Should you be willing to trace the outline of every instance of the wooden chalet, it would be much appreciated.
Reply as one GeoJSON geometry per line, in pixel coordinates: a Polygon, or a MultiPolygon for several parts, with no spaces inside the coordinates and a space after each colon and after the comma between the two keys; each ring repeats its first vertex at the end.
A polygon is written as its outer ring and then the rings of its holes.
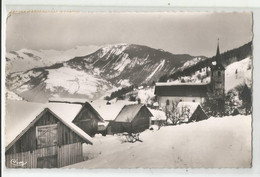
{"type": "Polygon", "coordinates": [[[79,105],[73,106],[64,104],[60,105],[54,104],[43,105],[50,108],[43,108],[42,104],[22,102],[23,104],[7,105],[6,130],[6,141],[8,142],[12,138],[10,143],[6,147],[5,151],[6,167],[9,168],[57,168],[69,165],[83,161],[82,143],[92,144],[91,139],[87,134],[72,123],[71,121],[77,110],[79,105]],[[35,114],[39,110],[43,110],[39,115],[35,114]]]}
{"type": "Polygon", "coordinates": [[[135,104],[131,105],[125,105],[114,120],[109,122],[107,129],[108,134],[122,133],[125,132],[132,133],[136,133],[141,132],[149,128],[150,124],[150,118],[153,116],[149,110],[145,105],[139,104],[135,104]]]}
{"type": "Polygon", "coordinates": [[[193,102],[179,102],[174,112],[174,123],[176,124],[183,123],[187,123],[195,121],[199,121],[207,119],[208,117],[204,111],[203,110],[199,103],[193,102]]]}
{"type": "Polygon", "coordinates": [[[99,132],[98,124],[99,124],[105,121],[104,120],[100,115],[92,106],[92,105],[87,102],[85,102],[79,112],[75,117],[72,122],[80,128],[89,135],[92,136],[99,132]]]}

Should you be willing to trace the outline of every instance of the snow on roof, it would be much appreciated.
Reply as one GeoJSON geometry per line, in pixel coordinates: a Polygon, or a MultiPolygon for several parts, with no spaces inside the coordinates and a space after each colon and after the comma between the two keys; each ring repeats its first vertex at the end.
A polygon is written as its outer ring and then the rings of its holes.
{"type": "Polygon", "coordinates": [[[184,108],[188,108],[190,111],[190,115],[192,115],[195,110],[196,110],[198,106],[199,106],[201,105],[197,102],[179,102],[176,109],[180,111],[181,110],[184,108]]]}
{"type": "Polygon", "coordinates": [[[89,100],[81,98],[66,98],[56,97],[52,97],[48,99],[50,100],[49,101],[53,102],[57,101],[58,102],[73,102],[82,103],[89,102],[89,100]]]}
{"type": "Polygon", "coordinates": [[[169,82],[158,82],[157,81],[156,86],[171,86],[186,85],[206,85],[209,83],[183,83],[169,82]]]}
{"type": "MultiPolygon", "coordinates": [[[[132,122],[132,121],[138,113],[140,110],[144,105],[142,104],[133,104],[131,105],[125,105],[118,115],[115,120],[115,122],[132,122]]],[[[149,116],[153,116],[149,110],[148,111],[149,116]]]]}
{"type": "Polygon", "coordinates": [[[166,116],[165,112],[161,111],[162,110],[157,110],[149,108],[148,108],[151,113],[152,113],[153,117],[151,117],[151,120],[166,120],[167,119],[166,116]]]}
{"type": "Polygon", "coordinates": [[[6,106],[5,132],[6,138],[6,145],[7,145],[17,137],[21,132],[27,128],[30,123],[35,120],[37,116],[47,108],[57,115],[60,120],[67,126],[84,139],[90,143],[91,137],[82,130],[79,127],[72,123],[72,121],[78,113],[82,106],[78,104],[53,103],[47,103],[45,104],[37,103],[22,101],[7,101],[6,106]]]}
{"type": "Polygon", "coordinates": [[[97,101],[93,101],[91,104],[96,111],[100,114],[103,119],[108,121],[113,120],[116,118],[119,113],[123,108],[126,105],[132,104],[136,104],[136,102],[132,102],[124,100],[119,100],[110,104],[105,104],[108,102],[105,100],[95,100],[97,101]]]}

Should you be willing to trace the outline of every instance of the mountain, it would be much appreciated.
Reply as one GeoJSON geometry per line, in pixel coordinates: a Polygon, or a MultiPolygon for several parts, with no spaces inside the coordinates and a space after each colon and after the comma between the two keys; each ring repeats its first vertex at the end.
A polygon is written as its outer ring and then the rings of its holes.
{"type": "MultiPolygon", "coordinates": [[[[177,79],[180,77],[189,76],[194,74],[195,72],[200,70],[206,67],[209,67],[212,63],[212,62],[216,61],[216,59],[214,55],[213,57],[209,58],[198,58],[191,60],[187,62],[181,67],[176,70],[171,74],[167,77],[170,79],[176,80],[177,79]]],[[[248,57],[252,56],[252,40],[244,45],[222,53],[221,56],[221,62],[224,66],[225,67],[233,63],[244,59],[248,57]]]]}
{"type": "Polygon", "coordinates": [[[179,67],[189,60],[196,58],[187,54],[179,55],[175,55],[165,51],[139,45],[118,44],[116,45],[109,45],[102,48],[91,54],[83,56],[77,56],[67,61],[62,62],[49,66],[35,68],[25,71],[8,74],[6,85],[12,91],[18,94],[27,100],[32,101],[45,101],[50,97],[56,96],[65,97],[78,97],[87,98],[92,100],[102,96],[109,91],[114,90],[117,88],[132,85],[139,85],[145,83],[151,83],[158,80],[163,74],[171,74],[179,67]]]}
{"type": "Polygon", "coordinates": [[[93,45],[88,45],[90,46],[78,46],[71,49],[62,51],[56,50],[35,50],[23,49],[16,51],[10,51],[6,53],[6,72],[9,73],[24,71],[37,67],[41,67],[53,65],[53,64],[61,62],[66,61],[76,56],[83,56],[91,53],[99,49],[101,47],[93,45]]]}

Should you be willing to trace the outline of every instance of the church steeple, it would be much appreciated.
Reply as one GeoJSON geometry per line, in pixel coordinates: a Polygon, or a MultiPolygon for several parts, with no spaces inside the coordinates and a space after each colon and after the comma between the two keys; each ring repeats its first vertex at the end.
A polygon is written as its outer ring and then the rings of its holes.
{"type": "Polygon", "coordinates": [[[218,40],[217,48],[216,57],[216,62],[217,64],[221,64],[221,59],[219,47],[219,37],[218,40]]]}

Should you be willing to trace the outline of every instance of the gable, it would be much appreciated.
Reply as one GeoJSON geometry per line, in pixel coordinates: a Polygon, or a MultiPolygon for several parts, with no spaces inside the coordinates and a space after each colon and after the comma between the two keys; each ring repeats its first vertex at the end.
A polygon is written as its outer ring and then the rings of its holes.
{"type": "Polygon", "coordinates": [[[10,143],[8,145],[6,148],[6,153],[18,152],[17,151],[17,150],[23,152],[36,149],[37,148],[36,139],[36,127],[39,126],[54,125],[54,124],[58,126],[59,130],[58,131],[59,144],[61,145],[68,144],[75,141],[77,142],[81,141],[86,142],[90,144],[93,144],[88,140],[85,138],[89,136],[85,137],[68,124],[65,122],[49,109],[45,108],[23,131],[18,134],[14,140],[10,143]],[[66,136],[67,133],[67,138],[62,136],[66,136]],[[72,138],[72,140],[69,139],[72,138]]]}
{"type": "Polygon", "coordinates": [[[103,121],[103,119],[97,112],[90,104],[84,104],[79,112],[73,120],[72,122],[75,123],[83,121],[95,120],[104,122],[103,121]]]}
{"type": "Polygon", "coordinates": [[[150,112],[146,106],[143,106],[139,111],[137,115],[136,115],[134,119],[138,118],[139,117],[148,117],[148,118],[153,116],[151,112],[150,112]]]}
{"type": "Polygon", "coordinates": [[[125,105],[119,113],[114,121],[117,122],[132,122],[132,121],[139,112],[141,108],[144,105],[140,104],[134,104],[132,105],[125,105]]]}

